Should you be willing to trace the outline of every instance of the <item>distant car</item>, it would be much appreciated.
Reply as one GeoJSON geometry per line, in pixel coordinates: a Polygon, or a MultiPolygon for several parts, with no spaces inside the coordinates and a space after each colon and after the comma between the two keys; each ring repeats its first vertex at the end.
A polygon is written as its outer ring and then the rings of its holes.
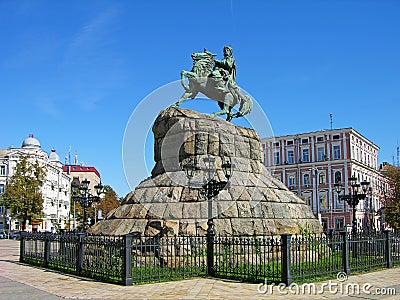
{"type": "Polygon", "coordinates": [[[10,233],[10,234],[9,238],[12,239],[14,239],[19,240],[20,238],[21,233],[18,231],[14,232],[10,233]]]}
{"type": "Polygon", "coordinates": [[[4,232],[0,232],[0,239],[6,239],[7,238],[7,234],[4,232]]]}

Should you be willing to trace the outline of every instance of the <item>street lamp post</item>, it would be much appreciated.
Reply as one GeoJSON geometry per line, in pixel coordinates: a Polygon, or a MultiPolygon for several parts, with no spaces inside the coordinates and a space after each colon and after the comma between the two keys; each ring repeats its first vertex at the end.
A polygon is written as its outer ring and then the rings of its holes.
{"type": "Polygon", "coordinates": [[[9,238],[11,231],[11,217],[8,213],[6,216],[6,223],[8,227],[8,231],[7,236],[9,238]]]}
{"type": "Polygon", "coordinates": [[[72,186],[72,198],[75,202],[78,201],[83,208],[84,212],[83,221],[84,227],[84,231],[86,231],[88,227],[87,221],[86,210],[91,206],[93,202],[99,202],[100,200],[100,195],[104,193],[103,186],[101,182],[97,185],[95,187],[97,195],[97,196],[91,195],[89,187],[90,181],[86,179],[79,183],[79,180],[75,181],[73,181],[72,186]]]}
{"type": "Polygon", "coordinates": [[[370,182],[364,181],[360,183],[357,183],[357,179],[354,176],[349,178],[350,186],[350,193],[348,194],[340,195],[344,188],[340,182],[334,184],[336,190],[338,194],[339,200],[343,200],[347,202],[347,203],[352,209],[353,216],[352,223],[352,232],[354,235],[357,231],[357,221],[356,216],[357,206],[360,200],[366,199],[366,194],[369,189],[370,182]],[[362,188],[360,191],[360,187],[362,188]]]}
{"type": "Polygon", "coordinates": [[[372,199],[372,187],[369,187],[367,191],[369,196],[366,201],[367,201],[367,207],[365,208],[366,210],[367,215],[366,222],[366,226],[368,231],[372,231],[375,229],[374,218],[374,209],[372,199]]]}
{"type": "MultiPolygon", "coordinates": [[[[227,180],[228,181],[219,181],[214,179],[216,169],[215,166],[215,157],[205,157],[204,161],[206,168],[205,170],[207,175],[206,178],[206,183],[202,185],[202,189],[207,199],[208,203],[207,240],[207,275],[213,275],[214,265],[213,246],[215,233],[214,229],[213,212],[213,201],[214,197],[218,195],[227,185],[232,175],[232,165],[229,158],[226,162],[222,163],[221,167],[227,180]]],[[[189,163],[183,166],[183,170],[184,169],[189,179],[193,177],[195,172],[201,169],[194,163],[189,163]]]]}
{"type": "Polygon", "coordinates": [[[385,230],[386,228],[385,213],[385,208],[382,208],[381,211],[381,217],[380,221],[381,227],[381,231],[385,230]]]}
{"type": "MultiPolygon", "coordinates": [[[[315,200],[317,213],[317,217],[320,223],[321,225],[322,223],[321,215],[320,210],[321,212],[320,206],[320,202],[318,190],[319,179],[318,176],[318,168],[314,167],[309,170],[313,172],[313,180],[315,192],[314,193],[315,200]]],[[[314,209],[313,210],[314,212],[314,209]]]]}

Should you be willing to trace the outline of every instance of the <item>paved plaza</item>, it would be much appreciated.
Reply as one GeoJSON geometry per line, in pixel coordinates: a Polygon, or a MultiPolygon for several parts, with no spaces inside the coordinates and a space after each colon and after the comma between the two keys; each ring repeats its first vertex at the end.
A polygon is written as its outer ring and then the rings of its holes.
{"type": "Polygon", "coordinates": [[[368,273],[349,277],[347,281],[341,283],[336,280],[331,281],[338,292],[330,292],[326,287],[324,293],[319,292],[321,287],[329,285],[329,281],[315,283],[316,292],[307,292],[309,287],[299,286],[292,287],[292,291],[287,288],[280,292],[276,286],[253,284],[207,278],[200,278],[169,282],[130,286],[123,286],[99,282],[94,280],[78,277],[19,263],[19,242],[12,240],[0,240],[0,299],[82,299],[273,299],[277,298],[286,299],[400,299],[400,268],[386,269],[382,271],[368,273]],[[352,291],[355,284],[360,287],[360,294],[347,295],[345,289],[352,291]],[[294,291],[297,287],[299,292],[294,291]]]}

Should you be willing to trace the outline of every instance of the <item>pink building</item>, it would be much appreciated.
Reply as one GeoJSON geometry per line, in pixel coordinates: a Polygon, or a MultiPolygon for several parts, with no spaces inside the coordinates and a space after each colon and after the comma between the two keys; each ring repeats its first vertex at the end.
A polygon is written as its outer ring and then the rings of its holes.
{"type": "Polygon", "coordinates": [[[344,194],[349,194],[349,178],[354,175],[359,182],[368,181],[372,190],[357,206],[357,220],[358,228],[366,227],[380,229],[380,218],[377,214],[383,195],[384,178],[379,169],[378,162],[378,155],[379,147],[352,128],[344,128],[342,129],[326,130],[267,138],[262,139],[264,151],[264,161],[267,168],[274,177],[280,180],[294,192],[303,198],[311,207],[315,215],[319,219],[325,230],[342,230],[352,223],[352,210],[345,201],[340,201],[334,187],[334,183],[340,182],[344,185],[344,194]]]}

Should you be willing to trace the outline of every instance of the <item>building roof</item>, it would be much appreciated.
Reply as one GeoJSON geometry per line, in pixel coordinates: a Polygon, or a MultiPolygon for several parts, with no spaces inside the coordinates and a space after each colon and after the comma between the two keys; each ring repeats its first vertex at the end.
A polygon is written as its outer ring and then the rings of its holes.
{"type": "Polygon", "coordinates": [[[55,149],[52,149],[49,155],[49,160],[52,162],[60,162],[60,159],[58,154],[57,154],[55,149]]]}
{"type": "Polygon", "coordinates": [[[271,140],[284,138],[288,138],[305,136],[323,134],[327,134],[341,132],[345,131],[346,132],[352,132],[362,138],[368,141],[378,149],[380,149],[380,147],[370,140],[351,127],[346,127],[348,128],[342,128],[322,130],[314,131],[310,132],[306,132],[290,134],[278,136],[269,137],[260,139],[263,141],[271,140]]]}
{"type": "Polygon", "coordinates": [[[33,134],[31,134],[23,141],[22,146],[22,148],[41,148],[40,142],[35,138],[34,138],[33,134]]]}
{"type": "Polygon", "coordinates": [[[91,166],[72,165],[65,165],[61,168],[63,168],[63,171],[69,174],[76,172],[83,172],[81,173],[87,172],[91,172],[95,173],[100,179],[100,174],[96,168],[91,166]]]}

